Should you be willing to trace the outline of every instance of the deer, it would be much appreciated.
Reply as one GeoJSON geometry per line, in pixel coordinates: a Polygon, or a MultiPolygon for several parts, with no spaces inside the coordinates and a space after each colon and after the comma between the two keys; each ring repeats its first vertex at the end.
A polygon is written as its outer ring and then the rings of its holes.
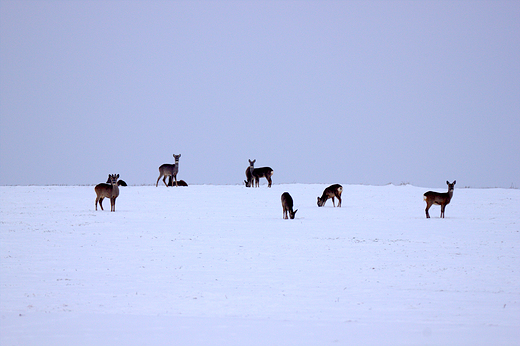
{"type": "Polygon", "coordinates": [[[291,196],[288,192],[284,192],[281,196],[281,200],[283,211],[283,219],[294,219],[295,215],[298,210],[299,209],[293,210],[293,200],[291,196]]]}
{"type": "MultiPolygon", "coordinates": [[[[256,161],[256,159],[252,161],[250,160],[249,159],[250,165],[248,168],[249,169],[251,174],[251,178],[249,181],[245,181],[246,186],[249,187],[259,187],[259,180],[263,177],[267,179],[268,183],[268,187],[270,188],[272,184],[272,180],[271,177],[273,174],[273,169],[269,167],[266,167],[254,168],[254,164],[256,161]],[[253,178],[254,180],[254,186],[253,183],[253,178]]],[[[246,171],[246,177],[248,176],[247,169],[246,171]]]]}
{"type": "MultiPolygon", "coordinates": [[[[177,181],[177,186],[180,187],[187,187],[188,185],[183,179],[177,181]]],[[[174,186],[174,181],[171,176],[170,176],[168,180],[168,186],[174,186]]]]}
{"type": "Polygon", "coordinates": [[[97,210],[98,201],[102,211],[103,209],[102,202],[105,197],[110,198],[111,204],[111,212],[115,212],[115,201],[119,194],[119,187],[118,182],[119,174],[111,174],[108,178],[110,182],[109,184],[105,183],[96,184],[95,189],[96,195],[95,208],[97,210]]]}
{"type": "Polygon", "coordinates": [[[426,207],[425,211],[426,215],[426,218],[430,218],[429,211],[430,207],[435,204],[441,206],[441,211],[440,218],[444,218],[445,208],[447,204],[449,204],[452,198],[455,184],[456,184],[456,180],[454,180],[453,183],[446,182],[448,186],[448,192],[442,193],[432,191],[428,191],[424,193],[423,198],[426,203],[426,207]]]}
{"type": "Polygon", "coordinates": [[[172,175],[175,181],[175,186],[178,186],[177,177],[178,172],[179,168],[179,160],[181,156],[181,154],[177,155],[173,154],[173,155],[175,162],[174,164],[164,164],[159,167],[159,170],[160,174],[158,178],[156,184],[156,188],[158,185],[158,183],[161,177],[163,177],[163,181],[166,186],[168,187],[168,185],[165,178],[172,175]]]}
{"type": "Polygon", "coordinates": [[[244,180],[245,186],[248,187],[253,187],[253,177],[252,173],[254,170],[254,164],[256,161],[256,159],[252,161],[250,159],[249,162],[250,165],[245,169],[246,180],[244,180]]]}
{"type": "MultiPolygon", "coordinates": [[[[127,183],[123,180],[118,180],[117,183],[118,186],[122,186],[126,187],[127,185],[127,183]]],[[[107,180],[106,183],[109,184],[111,179],[110,175],[109,175],[107,180]]]]}
{"type": "Polygon", "coordinates": [[[321,207],[325,205],[326,201],[330,198],[332,199],[333,205],[335,208],[335,197],[337,197],[338,201],[338,207],[341,207],[341,202],[342,186],[339,184],[333,184],[326,188],[323,192],[322,196],[317,198],[317,203],[318,207],[321,207]]]}

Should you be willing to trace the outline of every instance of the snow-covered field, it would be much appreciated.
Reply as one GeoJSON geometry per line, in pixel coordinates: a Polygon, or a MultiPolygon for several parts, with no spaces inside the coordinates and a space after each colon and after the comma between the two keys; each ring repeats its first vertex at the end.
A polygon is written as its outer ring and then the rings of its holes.
{"type": "Polygon", "coordinates": [[[94,186],[1,186],[0,345],[11,345],[431,345],[520,345],[520,189],[467,189],[455,187],[454,198],[446,208],[446,219],[439,219],[440,207],[430,209],[431,219],[425,219],[422,194],[429,189],[446,192],[446,185],[437,187],[344,185],[342,208],[333,208],[330,199],[323,208],[316,207],[316,199],[327,185],[293,184],[253,189],[240,186],[197,185],[181,188],[146,186],[121,187],[115,213],[110,213],[110,201],[104,200],[105,211],[94,211],[94,186]],[[291,193],[298,211],[295,220],[283,220],[280,196],[285,190],[291,193]]]}

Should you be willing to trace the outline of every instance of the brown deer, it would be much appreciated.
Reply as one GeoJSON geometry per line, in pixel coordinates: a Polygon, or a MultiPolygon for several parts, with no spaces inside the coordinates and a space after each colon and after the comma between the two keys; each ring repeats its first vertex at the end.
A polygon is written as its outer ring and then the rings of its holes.
{"type": "Polygon", "coordinates": [[[342,186],[339,184],[333,184],[325,189],[322,195],[322,196],[317,198],[317,203],[318,207],[320,207],[324,206],[326,201],[330,198],[331,198],[334,206],[335,208],[335,197],[339,198],[338,199],[338,207],[341,207],[341,202],[342,186]]]}
{"type": "Polygon", "coordinates": [[[265,177],[268,182],[268,187],[270,188],[272,184],[271,176],[273,175],[273,171],[271,167],[267,167],[253,168],[256,159],[252,161],[249,159],[250,165],[246,170],[246,177],[249,179],[244,181],[246,187],[259,187],[259,182],[260,178],[265,177]],[[249,174],[248,172],[249,169],[249,174]]]}
{"type": "Polygon", "coordinates": [[[177,176],[179,168],[179,160],[181,156],[181,154],[177,155],[173,154],[174,160],[175,158],[175,163],[173,164],[164,164],[159,167],[160,176],[158,178],[156,184],[156,188],[158,185],[158,183],[161,177],[165,177],[163,179],[164,184],[168,187],[168,185],[166,181],[166,177],[171,176],[173,176],[175,181],[175,186],[178,186],[177,180],[177,176]]]}
{"type": "Polygon", "coordinates": [[[425,211],[426,215],[426,218],[430,218],[429,211],[430,207],[435,204],[441,206],[441,212],[440,217],[444,219],[444,214],[446,205],[450,203],[452,196],[453,196],[454,186],[456,184],[456,180],[454,180],[453,183],[446,182],[448,186],[448,192],[442,193],[431,191],[424,193],[423,197],[426,203],[426,207],[425,211]]]}
{"type": "Polygon", "coordinates": [[[95,207],[97,211],[97,207],[98,201],[102,211],[103,209],[102,202],[105,197],[110,198],[111,204],[111,212],[115,212],[115,201],[119,194],[119,190],[118,183],[119,174],[112,174],[114,175],[109,175],[109,179],[110,183],[109,184],[105,183],[101,183],[95,186],[95,190],[97,197],[96,196],[95,207]]]}
{"type": "Polygon", "coordinates": [[[250,160],[249,159],[249,164],[250,164],[246,169],[245,174],[246,176],[246,180],[244,180],[245,186],[248,187],[253,187],[253,178],[252,173],[254,170],[254,164],[256,161],[256,159],[252,161],[250,160]]]}
{"type": "Polygon", "coordinates": [[[288,219],[290,216],[290,219],[294,219],[295,215],[298,210],[297,209],[293,211],[293,200],[289,193],[288,192],[284,192],[281,196],[281,200],[283,211],[283,219],[288,219]]]}
{"type": "MultiPolygon", "coordinates": [[[[118,180],[117,183],[118,186],[122,186],[126,187],[127,185],[127,183],[123,180],[118,180]]],[[[109,174],[107,181],[105,182],[108,184],[110,184],[110,181],[111,179],[109,174]]]]}

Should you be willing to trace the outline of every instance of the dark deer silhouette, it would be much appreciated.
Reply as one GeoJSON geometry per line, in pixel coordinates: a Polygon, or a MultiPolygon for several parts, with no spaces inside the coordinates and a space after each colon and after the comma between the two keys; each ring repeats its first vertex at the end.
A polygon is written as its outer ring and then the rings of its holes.
{"type": "MultiPolygon", "coordinates": [[[[183,179],[177,181],[177,186],[180,187],[187,187],[188,185],[183,179]]],[[[170,176],[168,180],[168,186],[175,186],[174,183],[174,181],[171,176],[170,176]]]]}
{"type": "Polygon", "coordinates": [[[112,174],[114,175],[109,175],[109,179],[110,183],[109,184],[105,183],[101,183],[95,186],[96,197],[95,206],[96,210],[97,210],[98,201],[102,211],[103,209],[102,202],[104,198],[110,198],[111,204],[111,212],[115,212],[115,205],[116,199],[119,195],[119,191],[118,182],[119,174],[112,174]]]}
{"type": "Polygon", "coordinates": [[[248,180],[243,181],[247,187],[259,187],[259,182],[260,178],[266,178],[268,182],[268,187],[271,187],[272,183],[271,177],[273,174],[273,169],[269,167],[254,168],[255,159],[254,161],[249,160],[250,166],[247,168],[245,173],[248,180]]]}
{"type": "Polygon", "coordinates": [[[281,196],[281,200],[283,211],[283,219],[288,219],[289,215],[290,219],[294,219],[295,215],[298,210],[293,210],[293,200],[289,193],[288,192],[284,192],[281,196]]]}
{"type": "Polygon", "coordinates": [[[254,171],[254,164],[256,161],[256,159],[252,161],[250,159],[249,162],[250,165],[245,169],[246,180],[244,180],[245,186],[248,187],[253,187],[253,176],[252,172],[254,171]]]}
{"type": "Polygon", "coordinates": [[[156,188],[158,185],[158,183],[161,177],[163,177],[163,181],[166,186],[168,186],[168,185],[166,181],[166,177],[171,176],[173,176],[175,180],[175,185],[178,186],[177,180],[177,176],[179,168],[179,159],[181,156],[181,154],[177,155],[173,154],[174,160],[175,158],[175,163],[173,164],[164,164],[159,167],[159,170],[160,174],[158,178],[156,184],[156,188]]]}
{"type": "MultiPolygon", "coordinates": [[[[118,180],[117,183],[118,186],[121,186],[126,187],[127,185],[127,183],[123,180],[118,180]]],[[[105,182],[108,184],[110,184],[110,181],[111,179],[109,174],[107,181],[105,182]]]]}
{"type": "Polygon", "coordinates": [[[425,211],[426,215],[426,218],[430,218],[429,211],[430,208],[433,204],[441,206],[441,212],[440,217],[444,219],[444,214],[446,205],[450,203],[454,190],[454,185],[456,184],[456,180],[454,180],[453,183],[446,182],[448,186],[448,192],[442,193],[431,191],[424,193],[423,197],[426,203],[426,207],[425,211]]]}
{"type": "Polygon", "coordinates": [[[341,202],[342,186],[339,184],[333,184],[325,189],[322,195],[322,196],[317,198],[317,203],[318,207],[320,207],[324,206],[326,201],[330,198],[332,199],[333,205],[335,208],[335,197],[339,198],[338,199],[338,207],[341,207],[341,202]]]}

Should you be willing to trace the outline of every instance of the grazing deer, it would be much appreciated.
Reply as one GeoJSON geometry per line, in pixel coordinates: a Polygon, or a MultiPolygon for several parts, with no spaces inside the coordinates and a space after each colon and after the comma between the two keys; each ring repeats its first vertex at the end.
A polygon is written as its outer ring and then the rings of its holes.
{"type": "Polygon", "coordinates": [[[288,214],[290,218],[290,219],[294,219],[295,215],[298,210],[293,210],[293,200],[289,193],[288,192],[284,192],[281,196],[281,200],[283,211],[283,219],[288,219],[288,214]]]}
{"type": "Polygon", "coordinates": [[[159,167],[160,176],[158,178],[156,184],[156,188],[158,185],[158,183],[161,177],[165,177],[163,179],[164,184],[168,187],[168,185],[166,181],[166,177],[171,176],[173,176],[175,180],[175,186],[178,186],[177,180],[176,176],[177,176],[179,168],[179,159],[181,156],[181,154],[177,155],[173,154],[174,160],[175,158],[175,163],[173,164],[164,164],[159,167]]]}
{"type": "Polygon", "coordinates": [[[431,191],[424,193],[423,197],[426,203],[426,207],[425,211],[426,215],[426,218],[430,218],[429,211],[430,208],[433,204],[441,206],[441,212],[440,217],[444,219],[444,214],[446,205],[450,203],[452,196],[453,196],[454,186],[456,184],[456,180],[454,180],[453,183],[446,182],[448,186],[448,192],[442,193],[431,191]]]}
{"type": "Polygon", "coordinates": [[[342,186],[339,184],[333,184],[325,189],[322,195],[322,196],[317,198],[317,203],[318,207],[320,207],[324,206],[326,201],[330,198],[331,198],[334,206],[335,208],[335,197],[339,198],[338,199],[338,207],[341,207],[341,202],[342,186]]]}
{"type": "Polygon", "coordinates": [[[113,175],[109,175],[109,179],[110,183],[109,184],[105,183],[101,183],[95,186],[95,191],[97,196],[95,201],[96,211],[97,207],[98,201],[102,211],[103,209],[102,202],[105,197],[110,198],[111,204],[111,212],[115,212],[115,201],[119,194],[119,190],[118,183],[119,174],[115,174],[113,175]]]}

